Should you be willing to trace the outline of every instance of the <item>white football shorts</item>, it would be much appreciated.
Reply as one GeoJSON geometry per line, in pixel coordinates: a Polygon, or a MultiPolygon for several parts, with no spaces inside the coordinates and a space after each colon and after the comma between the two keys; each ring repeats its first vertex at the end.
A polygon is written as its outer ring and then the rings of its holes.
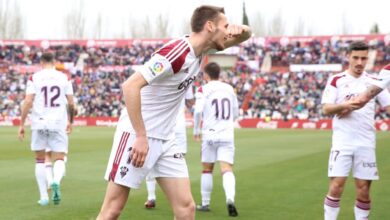
{"type": "Polygon", "coordinates": [[[377,166],[376,161],[375,148],[363,147],[357,147],[349,149],[340,149],[332,148],[330,153],[328,171],[328,177],[348,177],[351,170],[354,178],[365,180],[378,180],[379,178],[377,166]]]}
{"type": "Polygon", "coordinates": [[[32,130],[31,143],[31,150],[34,151],[40,151],[42,150],[49,151],[48,149],[53,152],[60,152],[67,153],[68,151],[68,135],[67,135],[65,130],[55,130],[41,129],[35,130],[36,129],[32,130]]]}
{"type": "Polygon", "coordinates": [[[184,154],[181,152],[174,139],[170,140],[164,140],[152,138],[148,138],[149,150],[144,163],[143,167],[139,168],[134,167],[129,159],[131,148],[135,139],[135,135],[125,131],[117,130],[114,137],[111,153],[105,175],[105,179],[108,181],[112,181],[117,184],[132,188],[138,189],[147,175],[154,178],[161,177],[188,178],[188,170],[184,154]]]}
{"type": "Polygon", "coordinates": [[[234,164],[234,155],[235,151],[234,142],[233,140],[202,140],[202,144],[201,159],[203,163],[214,163],[217,161],[221,161],[226,162],[230,164],[234,164]]]}

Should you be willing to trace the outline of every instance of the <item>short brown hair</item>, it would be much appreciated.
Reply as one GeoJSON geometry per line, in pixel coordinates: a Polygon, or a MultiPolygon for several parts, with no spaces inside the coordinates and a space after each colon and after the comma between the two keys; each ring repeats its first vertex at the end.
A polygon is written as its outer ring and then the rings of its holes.
{"type": "Polygon", "coordinates": [[[219,13],[225,13],[223,7],[219,7],[207,5],[203,5],[195,9],[192,16],[191,21],[191,26],[192,32],[198,33],[202,31],[204,26],[207,21],[214,20],[218,17],[219,13]]]}
{"type": "Polygon", "coordinates": [[[368,44],[364,41],[354,41],[349,45],[348,52],[351,53],[353,51],[361,51],[368,50],[369,48],[368,44]]]}
{"type": "Polygon", "coordinates": [[[44,63],[53,63],[54,61],[54,54],[50,52],[44,52],[41,56],[40,61],[44,63]]]}
{"type": "Polygon", "coordinates": [[[204,68],[204,71],[211,79],[215,80],[219,79],[220,71],[221,71],[220,66],[216,63],[214,62],[210,62],[212,63],[208,63],[204,68]]]}

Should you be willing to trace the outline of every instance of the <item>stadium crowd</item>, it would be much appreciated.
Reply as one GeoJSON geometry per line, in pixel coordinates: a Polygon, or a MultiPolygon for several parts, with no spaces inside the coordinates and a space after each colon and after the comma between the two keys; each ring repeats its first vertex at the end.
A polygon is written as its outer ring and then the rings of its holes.
{"type": "MultiPolygon", "coordinates": [[[[330,72],[302,72],[294,73],[287,71],[263,72],[245,65],[246,61],[255,61],[259,68],[268,56],[273,66],[287,66],[291,64],[329,64],[338,63],[345,64],[348,42],[339,41],[322,43],[316,40],[304,43],[294,42],[284,46],[278,42],[273,42],[264,47],[260,44],[250,43],[243,46],[240,51],[238,65],[232,70],[225,70],[222,75],[223,81],[230,83],[235,88],[241,108],[241,117],[251,118],[252,117],[280,119],[286,120],[295,118],[317,120],[323,118],[320,109],[321,95],[330,72]]],[[[69,71],[72,78],[77,106],[78,116],[119,116],[122,103],[120,91],[120,84],[134,71],[130,66],[142,64],[161,44],[146,44],[136,43],[131,46],[117,47],[87,47],[74,44],[66,46],[56,46],[48,48],[54,53],[57,60],[63,63],[71,63],[76,67],[69,71]],[[122,66],[123,68],[116,70],[99,68],[103,66],[122,66]]],[[[4,117],[8,116],[13,117],[20,115],[20,106],[28,77],[32,72],[20,73],[9,67],[17,65],[31,65],[38,64],[40,56],[45,49],[38,47],[3,45],[0,49],[0,116],[4,117]]],[[[390,62],[390,47],[381,40],[370,44],[372,50],[375,54],[375,64],[380,65],[390,62]]],[[[381,119],[386,117],[384,110],[377,107],[377,118],[381,119]]],[[[196,87],[201,85],[201,77],[196,81],[196,87]]]]}

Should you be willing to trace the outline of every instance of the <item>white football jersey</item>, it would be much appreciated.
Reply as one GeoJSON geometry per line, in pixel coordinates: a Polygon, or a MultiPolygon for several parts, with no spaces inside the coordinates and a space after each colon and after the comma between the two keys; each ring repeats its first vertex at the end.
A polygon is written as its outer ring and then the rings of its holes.
{"type": "Polygon", "coordinates": [[[185,95],[185,96],[180,105],[180,108],[178,112],[176,120],[175,133],[186,134],[186,125],[185,108],[186,108],[185,101],[187,100],[194,99],[194,96],[193,91],[191,86],[190,86],[185,95]]]}
{"type": "MultiPolygon", "coordinates": [[[[141,89],[141,110],[148,138],[149,137],[166,140],[174,137],[174,128],[180,105],[187,90],[195,80],[196,76],[200,71],[200,67],[202,56],[196,57],[193,49],[186,36],[177,40],[172,40],[165,45],[154,54],[149,61],[144,64],[142,68],[138,70],[149,84],[141,89]]],[[[118,122],[118,129],[134,132],[130,122],[126,108],[124,108],[118,122]]]]}
{"type": "Polygon", "coordinates": [[[238,103],[237,98],[232,86],[226,83],[219,81],[214,80],[208,82],[205,86],[200,87],[196,95],[195,114],[199,113],[203,113],[202,124],[202,138],[205,140],[234,140],[234,121],[238,116],[238,103]]]}
{"type": "MultiPolygon", "coordinates": [[[[333,131],[332,144],[333,148],[348,148],[356,146],[363,147],[370,147],[375,148],[375,129],[374,125],[375,107],[375,99],[372,99],[361,109],[353,111],[347,116],[340,118],[336,116],[333,117],[333,131]]],[[[363,92],[376,80],[366,73],[364,73],[357,79],[346,71],[330,77],[324,91],[321,103],[324,104],[337,104],[342,103],[363,92]]],[[[390,105],[390,96],[389,91],[385,90],[376,96],[381,106],[386,106],[390,105]]]]}
{"type": "Polygon", "coordinates": [[[378,76],[374,81],[373,84],[383,89],[388,88],[390,87],[390,64],[389,64],[383,68],[380,72],[378,76]]]}
{"type": "Polygon", "coordinates": [[[73,88],[69,77],[65,74],[54,69],[44,69],[33,74],[29,79],[27,83],[26,94],[35,94],[32,110],[30,117],[31,121],[31,129],[51,129],[62,130],[66,129],[68,119],[67,108],[67,100],[66,95],[73,95],[73,88]]]}

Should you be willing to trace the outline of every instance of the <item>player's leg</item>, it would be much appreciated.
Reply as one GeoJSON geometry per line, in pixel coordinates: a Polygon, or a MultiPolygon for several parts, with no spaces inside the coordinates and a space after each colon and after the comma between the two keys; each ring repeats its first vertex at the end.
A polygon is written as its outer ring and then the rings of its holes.
{"type": "Polygon", "coordinates": [[[210,207],[209,209],[211,199],[211,195],[213,187],[213,174],[212,174],[214,167],[214,163],[216,162],[217,158],[217,149],[214,144],[212,140],[203,140],[202,143],[201,159],[202,163],[202,168],[203,168],[201,176],[201,191],[202,203],[195,208],[200,211],[210,211],[210,207]]]}
{"type": "Polygon", "coordinates": [[[120,215],[120,214],[124,207],[128,198],[130,190],[130,188],[115,183],[111,181],[109,181],[107,187],[105,196],[99,215],[97,216],[97,220],[111,220],[118,219],[120,215]]]}
{"type": "Polygon", "coordinates": [[[131,147],[135,139],[135,135],[133,135],[128,132],[116,130],[113,143],[105,175],[105,178],[108,182],[108,184],[104,200],[99,214],[97,219],[117,219],[120,215],[125,205],[129,195],[130,189],[138,189],[159,156],[158,152],[161,148],[161,146],[155,144],[148,139],[150,148],[145,160],[144,166],[140,168],[136,168],[131,164],[130,157],[131,147]]]}
{"type": "Polygon", "coordinates": [[[213,173],[214,163],[202,163],[203,169],[201,176],[201,195],[202,201],[200,205],[197,205],[197,210],[202,211],[210,211],[210,207],[209,209],[211,199],[211,195],[213,187],[213,173]]]}
{"type": "Polygon", "coordinates": [[[156,178],[161,188],[167,197],[173,209],[175,220],[191,220],[195,219],[195,204],[191,193],[190,182],[188,177],[177,178],[173,177],[160,177],[156,178]]]}
{"type": "Polygon", "coordinates": [[[195,204],[191,193],[190,182],[188,175],[188,170],[185,158],[180,148],[176,145],[176,141],[174,139],[163,142],[163,152],[154,165],[152,172],[160,186],[163,191],[167,197],[173,210],[174,214],[176,220],[191,220],[195,218],[195,204]]]}
{"type": "Polygon", "coordinates": [[[355,157],[354,164],[353,175],[355,179],[356,193],[356,200],[354,208],[355,218],[356,220],[360,220],[367,219],[369,215],[371,206],[370,192],[370,188],[372,180],[379,180],[377,165],[376,167],[376,158],[375,151],[374,147],[368,148],[360,147],[355,152],[355,157]]]}
{"type": "Polygon", "coordinates": [[[54,204],[59,204],[61,200],[61,181],[65,173],[65,163],[64,158],[67,151],[68,153],[68,137],[65,131],[55,130],[49,131],[49,138],[48,142],[51,149],[52,149],[53,171],[53,182],[51,186],[52,190],[52,199],[54,204]]]}
{"type": "Polygon", "coordinates": [[[41,205],[44,206],[48,204],[49,203],[48,196],[47,185],[46,181],[45,164],[44,165],[45,157],[45,151],[43,150],[41,151],[35,151],[36,162],[35,167],[35,175],[39,190],[40,194],[40,200],[37,202],[41,205]]]}
{"type": "Polygon", "coordinates": [[[156,181],[154,177],[153,177],[149,174],[146,178],[146,184],[148,195],[147,201],[145,203],[145,208],[150,209],[155,208],[156,204],[156,181]]]}
{"type": "Polygon", "coordinates": [[[35,175],[38,186],[38,187],[40,194],[40,200],[38,200],[38,204],[44,206],[49,204],[48,196],[46,179],[45,166],[44,162],[45,160],[45,151],[46,141],[47,139],[43,130],[32,130],[31,143],[31,150],[34,151],[36,160],[35,167],[35,175]]]}
{"type": "Polygon", "coordinates": [[[356,193],[357,198],[356,199],[354,209],[355,219],[358,220],[367,220],[370,212],[371,206],[371,202],[369,193],[370,191],[371,182],[372,181],[368,180],[355,179],[356,193]]]}
{"type": "Polygon", "coordinates": [[[45,150],[45,168],[47,184],[48,189],[50,189],[51,185],[53,182],[53,168],[52,164],[51,149],[47,148],[45,150]]]}
{"type": "Polygon", "coordinates": [[[225,192],[226,200],[227,207],[229,216],[238,216],[238,212],[235,205],[235,176],[233,171],[234,155],[234,143],[232,142],[221,142],[218,147],[217,154],[217,160],[220,161],[220,165],[223,183],[223,187],[225,192]]]}
{"type": "Polygon", "coordinates": [[[338,216],[340,209],[340,201],[344,188],[347,178],[352,167],[352,157],[353,152],[344,150],[331,149],[330,157],[329,158],[328,177],[330,178],[329,185],[329,189],[327,194],[324,200],[324,220],[336,220],[338,216]]]}

